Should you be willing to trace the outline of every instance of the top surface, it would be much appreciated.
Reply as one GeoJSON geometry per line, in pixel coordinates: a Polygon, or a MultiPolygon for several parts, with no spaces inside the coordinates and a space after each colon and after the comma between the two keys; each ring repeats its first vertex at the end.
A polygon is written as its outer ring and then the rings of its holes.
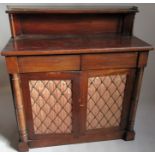
{"type": "Polygon", "coordinates": [[[34,55],[40,55],[71,54],[76,54],[95,53],[116,52],[133,52],[144,51],[153,50],[152,46],[134,36],[125,36],[116,34],[109,35],[102,34],[98,35],[82,35],[84,36],[79,35],[49,36],[24,36],[18,37],[15,39],[10,39],[8,43],[2,52],[2,55],[9,56],[15,56],[34,55]]]}
{"type": "Polygon", "coordinates": [[[30,6],[14,5],[6,7],[8,8],[6,12],[9,13],[125,13],[134,12],[138,12],[138,11],[137,7],[133,6],[107,6],[99,4],[91,5],[93,4],[87,4],[83,5],[75,4],[73,5],[69,4],[67,5],[55,5],[49,6],[44,5],[40,6],[32,5],[30,6]]]}

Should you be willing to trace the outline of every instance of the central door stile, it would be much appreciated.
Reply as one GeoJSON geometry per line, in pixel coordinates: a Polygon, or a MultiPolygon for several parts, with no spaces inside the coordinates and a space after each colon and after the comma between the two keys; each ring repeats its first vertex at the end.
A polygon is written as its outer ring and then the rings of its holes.
{"type": "Polygon", "coordinates": [[[86,112],[87,108],[87,100],[88,84],[88,72],[86,71],[82,71],[80,74],[80,88],[81,98],[79,107],[80,109],[80,118],[79,116],[80,120],[80,135],[84,135],[86,130],[86,114],[87,110],[86,112]]]}
{"type": "Polygon", "coordinates": [[[80,72],[75,71],[77,72],[76,73],[74,77],[74,81],[73,79],[72,83],[73,81],[72,85],[73,97],[72,95],[73,100],[72,107],[72,117],[74,118],[72,118],[73,134],[74,137],[79,137],[80,129],[80,106],[79,106],[81,101],[81,97],[79,96],[81,96],[80,87],[80,72]]]}

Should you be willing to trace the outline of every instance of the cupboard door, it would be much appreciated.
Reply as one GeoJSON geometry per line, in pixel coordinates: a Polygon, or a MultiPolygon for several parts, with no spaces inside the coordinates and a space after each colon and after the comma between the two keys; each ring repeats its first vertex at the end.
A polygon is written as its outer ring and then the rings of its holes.
{"type": "Polygon", "coordinates": [[[135,72],[134,69],[116,69],[112,70],[108,69],[108,70],[89,71],[85,71],[83,74],[84,81],[88,84],[85,87],[83,99],[83,107],[81,111],[81,115],[83,112],[84,120],[82,124],[81,122],[82,131],[85,133],[107,132],[115,130],[115,131],[118,130],[125,129],[127,121],[127,119],[131,97],[132,87],[133,85],[135,72]]]}
{"type": "Polygon", "coordinates": [[[79,87],[78,80],[78,72],[50,72],[46,73],[36,73],[22,74],[22,87],[26,112],[28,130],[29,138],[34,139],[46,137],[55,136],[59,137],[63,139],[63,134],[66,138],[66,136],[76,136],[78,132],[78,113],[77,115],[78,107],[78,91],[79,87]]]}

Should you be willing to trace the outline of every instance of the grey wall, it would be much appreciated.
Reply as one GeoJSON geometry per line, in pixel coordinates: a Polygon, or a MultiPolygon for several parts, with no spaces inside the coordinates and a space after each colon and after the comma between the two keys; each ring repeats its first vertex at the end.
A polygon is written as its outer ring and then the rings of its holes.
{"type": "MultiPolygon", "coordinates": [[[[0,31],[0,52],[5,45],[9,39],[10,37],[10,35],[9,22],[7,14],[5,13],[6,7],[6,5],[4,4],[0,4],[0,24],[1,22],[0,31]]],[[[4,57],[0,56],[0,84],[1,88],[2,86],[6,86],[10,85],[8,83],[8,76],[7,76],[5,64],[4,57]]],[[[0,93],[2,90],[3,89],[0,89],[0,93]]]]}
{"type": "MultiPolygon", "coordinates": [[[[140,13],[137,14],[135,19],[134,34],[135,35],[140,38],[146,41],[155,47],[155,9],[155,4],[138,4],[137,6],[139,7],[140,13]]],[[[141,97],[140,99],[144,101],[151,101],[149,100],[155,101],[155,81],[154,83],[155,75],[155,68],[154,70],[155,64],[155,51],[151,51],[149,55],[149,58],[147,67],[145,69],[143,83],[141,93],[141,97]]]]}
{"type": "MultiPolygon", "coordinates": [[[[154,46],[155,48],[155,4],[128,4],[130,5],[135,5],[139,7],[140,13],[137,14],[135,20],[134,31],[134,35],[135,35],[148,42],[154,46]]],[[[154,83],[155,75],[155,68],[154,70],[155,62],[155,53],[153,52],[151,52],[149,56],[148,66],[147,67],[145,71],[142,89],[141,96],[141,100],[154,100],[155,102],[155,81],[154,83]]],[[[6,4],[0,4],[0,50],[3,48],[9,39],[10,35],[10,31],[8,17],[6,13],[5,12],[6,8],[6,4]]],[[[5,64],[4,57],[0,56],[0,87],[8,87],[9,85],[8,75],[7,74],[5,64]]],[[[4,89],[0,88],[0,92],[4,89]]],[[[128,5],[126,4],[121,4],[122,5],[128,5]]],[[[117,5],[121,5],[119,4],[117,4],[117,5]]]]}

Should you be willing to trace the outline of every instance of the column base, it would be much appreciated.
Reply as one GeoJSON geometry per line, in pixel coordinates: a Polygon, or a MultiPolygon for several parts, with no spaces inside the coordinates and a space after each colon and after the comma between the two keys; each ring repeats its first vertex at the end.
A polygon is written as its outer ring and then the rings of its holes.
{"type": "Polygon", "coordinates": [[[23,142],[19,142],[18,147],[18,151],[21,152],[28,152],[29,151],[29,147],[27,143],[23,142]]]}
{"type": "Polygon", "coordinates": [[[130,141],[135,139],[135,131],[126,131],[126,133],[124,135],[123,140],[128,141],[130,141]]]}

